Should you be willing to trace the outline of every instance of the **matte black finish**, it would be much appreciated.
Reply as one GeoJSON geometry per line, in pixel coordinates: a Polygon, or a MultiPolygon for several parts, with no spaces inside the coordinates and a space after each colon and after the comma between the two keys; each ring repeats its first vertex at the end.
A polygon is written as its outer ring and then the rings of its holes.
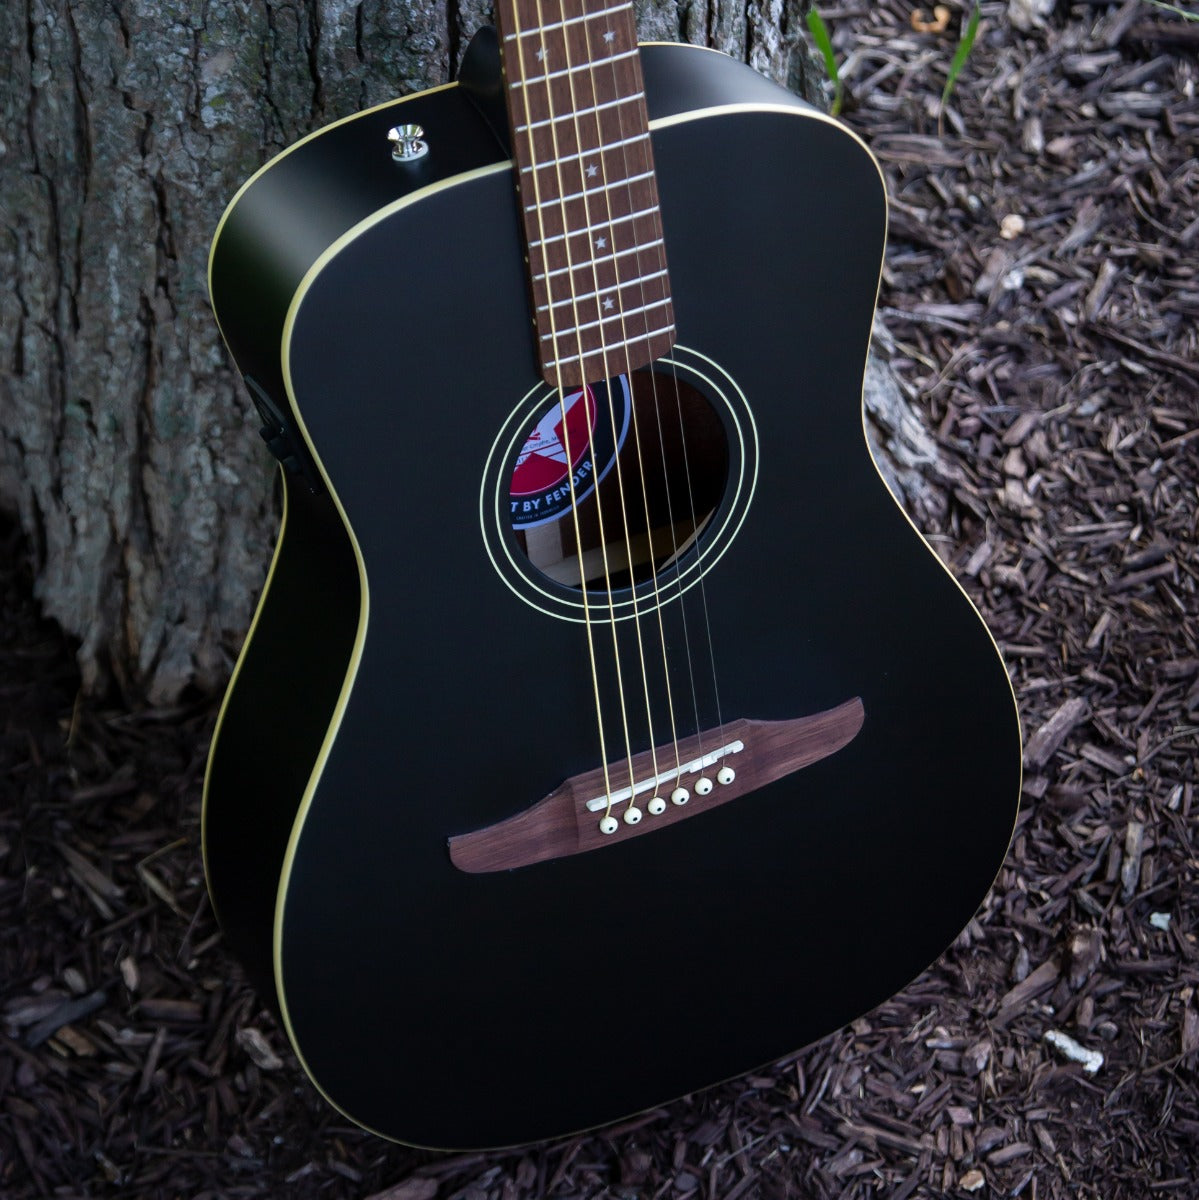
{"type": "Polygon", "coordinates": [[[286,519],[273,569],[235,679],[226,699],[206,781],[204,836],[209,889],[225,936],[265,1000],[277,1006],[272,967],[272,935],[279,876],[299,801],[308,782],[346,673],[358,624],[360,601],[359,579],[351,543],[328,495],[313,496],[301,481],[289,487],[286,519]]]}
{"type": "MultiPolygon", "coordinates": [[[[709,621],[724,718],[798,717],[862,696],[864,729],[837,755],[708,814],[624,844],[507,873],[468,876],[450,865],[445,839],[515,814],[599,760],[590,666],[581,626],[540,612],[514,595],[485,551],[479,515],[484,466],[502,422],[537,381],[511,171],[482,174],[399,208],[345,244],[308,283],[286,345],[297,410],[359,546],[371,593],[364,651],[288,862],[282,848],[349,662],[360,598],[352,543],[316,496],[285,529],[283,550],[214,745],[205,818],[210,881],[221,917],[256,979],[270,978],[271,897],[282,870],[279,986],[289,1031],[315,1084],[358,1123],[409,1143],[454,1148],[516,1144],[599,1124],[761,1065],[829,1032],[894,993],[936,957],[969,919],[1002,862],[1019,787],[1019,735],[1008,678],[980,618],[888,495],[865,449],[859,401],[885,227],[879,172],[857,141],[740,65],[706,51],[653,46],[643,53],[651,115],[663,116],[662,83],[691,110],[744,101],[798,110],[708,113],[655,131],[654,149],[680,342],[735,380],[756,423],[760,476],[743,527],[704,582],[664,609],[667,658],[681,671],[683,614],[692,638],[709,621]],[[276,645],[302,648],[280,680],[276,645]],[[241,814],[262,809],[261,828],[244,828],[241,814]]],[[[332,208],[288,250],[252,247],[263,218],[229,219],[234,243],[214,256],[215,307],[240,363],[278,355],[282,314],[322,240],[382,205],[374,181],[324,175],[329,163],[367,158],[381,124],[365,116],[298,148],[244,195],[248,202],[280,166],[298,173],[277,198],[317,173],[332,208]],[[255,318],[223,300],[263,274],[255,318]]],[[[461,169],[499,161],[489,126],[456,90],[423,96],[425,129],[461,133],[461,169]]],[[[605,713],[616,711],[612,638],[599,666],[605,713]]],[[[713,722],[716,689],[699,680],[698,722],[713,722]]],[[[622,626],[618,653],[626,670],[638,671],[630,624],[622,626]]],[[[650,741],[643,714],[629,731],[636,751],[650,741]]]]}

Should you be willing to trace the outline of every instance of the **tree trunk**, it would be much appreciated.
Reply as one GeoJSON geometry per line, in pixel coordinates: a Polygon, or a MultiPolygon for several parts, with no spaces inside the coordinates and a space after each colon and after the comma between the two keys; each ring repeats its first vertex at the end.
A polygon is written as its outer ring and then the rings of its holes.
{"type": "MultiPolygon", "coordinates": [[[[274,541],[273,465],[247,425],[251,407],[222,347],[206,296],[206,253],[219,216],[237,187],[266,159],[312,129],[395,95],[430,86],[451,76],[472,32],[488,18],[479,1],[229,0],[9,0],[0,16],[9,65],[0,86],[0,194],[4,212],[0,338],[0,506],[15,510],[34,548],[37,594],[45,612],[82,640],[78,658],[86,687],[95,690],[115,679],[128,696],[169,703],[190,685],[208,691],[223,683],[251,616],[274,541]]],[[[642,37],[708,43],[809,94],[817,85],[797,47],[802,0],[638,4],[642,37]]]]}

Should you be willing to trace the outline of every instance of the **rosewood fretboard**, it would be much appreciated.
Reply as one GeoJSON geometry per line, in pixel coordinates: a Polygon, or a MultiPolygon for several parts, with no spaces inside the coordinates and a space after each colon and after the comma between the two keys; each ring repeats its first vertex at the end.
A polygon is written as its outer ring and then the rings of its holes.
{"type": "Polygon", "coordinates": [[[505,84],[526,239],[540,365],[547,383],[564,388],[609,377],[649,363],[673,346],[675,333],[632,4],[606,0],[500,0],[496,7],[505,73],[505,84]]]}

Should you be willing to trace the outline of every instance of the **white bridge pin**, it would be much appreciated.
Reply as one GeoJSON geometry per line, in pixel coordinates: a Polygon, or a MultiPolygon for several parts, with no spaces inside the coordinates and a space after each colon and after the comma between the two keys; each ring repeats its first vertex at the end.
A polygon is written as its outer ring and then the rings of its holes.
{"type": "Polygon", "coordinates": [[[603,818],[599,823],[599,827],[601,832],[607,835],[615,833],[619,829],[619,824],[615,817],[608,815],[603,818]]]}
{"type": "Polygon", "coordinates": [[[627,825],[633,825],[639,822],[642,817],[642,813],[640,809],[634,806],[630,806],[625,811],[623,815],[623,819],[627,825]]]}
{"type": "Polygon", "coordinates": [[[728,766],[723,766],[717,775],[717,781],[722,785],[728,785],[732,783],[737,775],[734,769],[728,766]]]}
{"type": "MultiPolygon", "coordinates": [[[[727,756],[739,753],[745,749],[744,743],[738,739],[685,762],[678,762],[676,766],[633,785],[599,795],[586,801],[586,808],[590,813],[609,814],[614,806],[622,805],[627,801],[635,802],[642,793],[653,798],[648,801],[649,812],[656,816],[665,811],[665,802],[660,799],[657,789],[666,787],[714,766],[727,756]]],[[[670,795],[670,800],[676,805],[686,804],[692,794],[680,784],[670,795]]],[[[700,776],[695,786],[698,794],[707,796],[713,789],[711,777],[700,776]]],[[[721,783],[726,782],[723,770],[715,776],[721,783]]],[[[731,768],[728,781],[732,779],[731,768]]]]}

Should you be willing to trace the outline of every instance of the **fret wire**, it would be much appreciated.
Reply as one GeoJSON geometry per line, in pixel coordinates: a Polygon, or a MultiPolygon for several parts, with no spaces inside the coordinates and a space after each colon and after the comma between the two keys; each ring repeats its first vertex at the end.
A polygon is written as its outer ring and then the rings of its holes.
{"type": "Polygon", "coordinates": [[[529,29],[521,30],[506,35],[504,41],[514,41],[518,39],[535,35],[541,35],[552,30],[603,17],[631,9],[632,3],[623,3],[619,5],[555,22],[529,29]]]}
{"type": "Polygon", "coordinates": [[[515,132],[520,133],[529,131],[559,122],[574,119],[580,116],[595,113],[624,104],[634,102],[643,98],[644,92],[637,93],[570,112],[564,113],[525,125],[515,126],[515,132]]]}
{"type": "MultiPolygon", "coordinates": [[[[609,185],[602,184],[595,187],[567,195],[560,199],[565,203],[570,202],[593,195],[610,191],[609,185]]],[[[618,181],[620,185],[630,184],[643,181],[654,176],[654,171],[645,171],[636,175],[625,177],[618,181]]],[[[534,204],[525,206],[524,212],[533,212],[539,207],[534,204]]]]}
{"type": "Polygon", "coordinates": [[[590,154],[596,154],[619,148],[649,139],[649,133],[642,133],[628,138],[584,150],[578,153],[559,157],[552,162],[540,163],[521,167],[521,173],[558,167],[565,163],[583,158],[590,154]]]}
{"type": "Polygon", "coordinates": [[[540,341],[556,341],[569,336],[574,336],[586,330],[599,327],[608,322],[621,320],[647,312],[671,303],[670,296],[660,299],[638,307],[613,313],[608,316],[558,332],[542,335],[540,341]]]}
{"type": "Polygon", "coordinates": [[[676,325],[672,322],[662,327],[648,332],[640,333],[619,342],[607,343],[593,350],[589,350],[579,354],[560,357],[549,360],[549,365],[560,366],[573,362],[578,362],[599,356],[605,356],[611,351],[646,341],[664,334],[674,333],[676,325]]]}
{"type": "Polygon", "coordinates": [[[634,253],[655,248],[664,244],[661,237],[648,242],[607,255],[588,260],[587,262],[532,275],[532,280],[540,280],[559,275],[584,269],[589,269],[593,264],[598,265],[634,253]]]}
{"type": "Polygon", "coordinates": [[[629,287],[644,283],[650,280],[666,276],[668,271],[663,269],[650,274],[640,275],[630,280],[623,280],[594,292],[575,295],[548,304],[538,305],[536,311],[540,312],[572,303],[576,299],[580,302],[596,300],[629,287]]]}
{"type": "Polygon", "coordinates": [[[586,71],[592,71],[593,67],[606,63],[614,62],[634,57],[638,54],[637,48],[612,55],[606,58],[597,59],[526,79],[517,80],[509,85],[510,88],[527,87],[533,84],[544,82],[561,77],[586,71]]]}
{"type": "Polygon", "coordinates": [[[530,248],[534,246],[543,246],[555,242],[562,241],[569,237],[573,237],[585,235],[589,236],[604,229],[610,229],[616,225],[640,218],[653,215],[658,213],[659,209],[656,205],[629,214],[618,216],[609,215],[608,219],[598,226],[571,229],[566,233],[554,235],[543,239],[530,239],[529,244],[530,248]]]}

